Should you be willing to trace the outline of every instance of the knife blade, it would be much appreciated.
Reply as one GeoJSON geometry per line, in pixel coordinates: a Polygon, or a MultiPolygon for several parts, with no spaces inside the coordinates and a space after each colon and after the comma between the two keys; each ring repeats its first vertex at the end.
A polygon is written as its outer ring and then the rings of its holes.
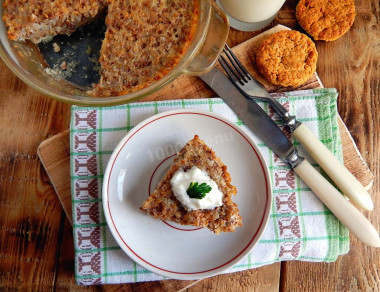
{"type": "Polygon", "coordinates": [[[247,126],[254,131],[254,133],[264,141],[280,158],[285,159],[293,154],[297,150],[280,129],[272,120],[260,106],[258,106],[254,100],[246,98],[240,93],[226,76],[218,69],[214,67],[210,72],[199,76],[203,81],[211,87],[247,126]],[[271,132],[271,136],[267,134],[271,132]]]}
{"type": "Polygon", "coordinates": [[[313,168],[307,160],[299,156],[296,147],[290,142],[286,136],[277,125],[253,99],[248,98],[237,89],[230,79],[226,76],[218,69],[214,67],[209,72],[199,76],[235,113],[245,125],[283,160],[289,164],[299,176],[346,227],[360,240],[370,246],[380,247],[380,239],[377,231],[362,213],[354,206],[317,171],[313,168]]]}

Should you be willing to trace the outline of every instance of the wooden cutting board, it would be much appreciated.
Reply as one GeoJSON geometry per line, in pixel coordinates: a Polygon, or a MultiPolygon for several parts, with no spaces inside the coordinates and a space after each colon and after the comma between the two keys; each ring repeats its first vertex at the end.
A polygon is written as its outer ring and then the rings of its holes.
{"type": "MultiPolygon", "coordinates": [[[[65,131],[42,142],[39,146],[37,152],[42,163],[60,200],[66,214],[70,222],[72,222],[71,188],[70,175],[70,155],[69,130],[65,131]]],[[[279,25],[233,48],[234,52],[257,80],[263,83],[266,88],[269,92],[278,92],[305,89],[322,88],[323,86],[316,73],[304,86],[296,88],[287,88],[277,87],[270,84],[257,73],[254,63],[255,53],[262,40],[266,38],[268,35],[289,28],[279,25]]],[[[179,99],[215,97],[217,95],[205,85],[198,77],[190,76],[182,76],[156,93],[140,101],[179,99]]],[[[353,175],[368,189],[371,187],[374,178],[361,156],[343,121],[339,117],[338,121],[341,137],[343,149],[344,164],[353,175]]]]}

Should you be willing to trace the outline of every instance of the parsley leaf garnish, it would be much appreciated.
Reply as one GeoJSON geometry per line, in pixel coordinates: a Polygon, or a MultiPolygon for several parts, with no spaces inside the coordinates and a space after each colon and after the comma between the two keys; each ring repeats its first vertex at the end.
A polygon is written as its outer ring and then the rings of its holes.
{"type": "Polygon", "coordinates": [[[201,199],[205,197],[207,193],[209,193],[211,190],[212,189],[208,184],[204,183],[200,184],[200,185],[196,182],[191,182],[187,190],[187,193],[190,198],[201,199]]]}

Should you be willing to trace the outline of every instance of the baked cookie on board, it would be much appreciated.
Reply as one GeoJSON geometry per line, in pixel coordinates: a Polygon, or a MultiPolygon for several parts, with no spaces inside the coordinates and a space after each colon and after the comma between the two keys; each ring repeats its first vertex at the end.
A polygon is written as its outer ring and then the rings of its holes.
{"type": "Polygon", "coordinates": [[[300,86],[308,81],[312,76],[316,70],[316,66],[318,55],[315,45],[309,37],[297,31],[291,30],[286,30],[272,34],[262,42],[257,53],[256,58],[257,67],[259,71],[267,80],[273,84],[286,87],[291,86],[295,87],[300,86]]]}
{"type": "Polygon", "coordinates": [[[353,23],[356,16],[354,0],[300,0],[296,8],[296,17],[301,27],[316,40],[333,41],[344,35],[349,30],[353,23]]]}

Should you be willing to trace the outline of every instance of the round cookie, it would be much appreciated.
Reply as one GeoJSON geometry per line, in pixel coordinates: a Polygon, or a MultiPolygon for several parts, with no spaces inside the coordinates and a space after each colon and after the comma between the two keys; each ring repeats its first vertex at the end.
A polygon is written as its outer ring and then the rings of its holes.
{"type": "Polygon", "coordinates": [[[297,87],[307,82],[312,76],[316,70],[316,66],[318,55],[315,45],[309,37],[297,31],[291,30],[286,30],[271,35],[261,43],[256,56],[256,61],[258,69],[263,76],[270,82],[276,85],[297,87]]]}
{"type": "Polygon", "coordinates": [[[316,40],[332,41],[337,39],[347,32],[353,24],[355,17],[355,5],[353,0],[300,0],[296,8],[296,17],[301,27],[316,40]]]}

